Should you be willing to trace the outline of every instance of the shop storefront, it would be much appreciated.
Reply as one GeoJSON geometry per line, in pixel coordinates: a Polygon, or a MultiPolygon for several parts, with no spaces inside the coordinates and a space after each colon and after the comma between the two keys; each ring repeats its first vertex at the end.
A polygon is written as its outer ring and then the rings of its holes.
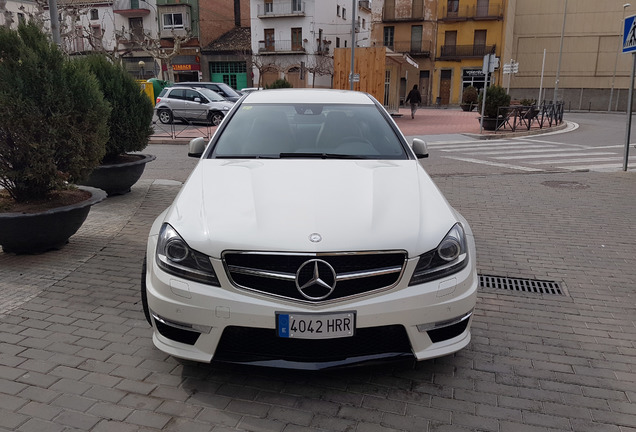
{"type": "MultiPolygon", "coordinates": [[[[172,61],[172,67],[174,74],[174,82],[185,82],[200,81],[202,77],[201,74],[201,68],[199,56],[193,55],[176,56],[172,61]]],[[[164,63],[163,70],[167,70],[167,67],[164,63]]]]}
{"type": "MultiPolygon", "coordinates": [[[[480,69],[464,69],[462,75],[462,90],[469,86],[473,86],[480,91],[484,88],[485,80],[485,76],[484,72],[480,69]]],[[[489,86],[492,81],[492,74],[489,77],[489,86]]]]}

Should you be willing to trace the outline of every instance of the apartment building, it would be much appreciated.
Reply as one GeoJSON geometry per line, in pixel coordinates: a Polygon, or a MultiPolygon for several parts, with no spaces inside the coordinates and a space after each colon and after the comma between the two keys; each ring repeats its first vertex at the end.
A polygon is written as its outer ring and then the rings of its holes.
{"type": "Polygon", "coordinates": [[[435,103],[441,105],[456,104],[460,102],[463,89],[471,85],[479,89],[492,84],[501,84],[501,69],[493,74],[484,74],[482,69],[484,56],[492,53],[500,60],[504,49],[505,19],[508,0],[439,0],[437,7],[437,36],[435,60],[435,70],[433,78],[433,93],[436,97],[435,103]]]}
{"type": "Polygon", "coordinates": [[[540,100],[553,100],[557,89],[556,99],[565,101],[566,108],[574,109],[612,111],[626,109],[633,55],[621,53],[624,17],[636,15],[636,2],[629,3],[623,0],[509,0],[512,19],[508,24],[506,34],[507,43],[503,55],[508,62],[511,58],[519,63],[519,72],[511,76],[510,93],[514,98],[539,98],[539,88],[543,89],[540,100]]]}
{"type": "Polygon", "coordinates": [[[417,85],[422,95],[422,103],[426,105],[430,104],[432,91],[432,79],[434,68],[433,54],[435,49],[437,9],[437,0],[388,0],[382,1],[374,0],[372,5],[373,15],[372,42],[373,46],[385,46],[390,58],[392,53],[400,54],[405,61],[395,62],[387,62],[385,98],[385,105],[391,105],[390,96],[396,93],[391,87],[397,86],[398,102],[402,104],[413,85],[417,85]]]}
{"type": "Polygon", "coordinates": [[[201,58],[202,79],[206,81],[224,82],[234,88],[239,89],[252,86],[251,65],[250,0],[218,0],[213,2],[200,2],[201,58]]]}
{"type": "Polygon", "coordinates": [[[333,67],[332,53],[334,48],[357,46],[369,46],[371,23],[371,12],[369,0],[250,0],[251,16],[252,60],[255,86],[265,86],[280,78],[285,78],[295,87],[319,87],[328,88],[332,87],[333,67]]]}

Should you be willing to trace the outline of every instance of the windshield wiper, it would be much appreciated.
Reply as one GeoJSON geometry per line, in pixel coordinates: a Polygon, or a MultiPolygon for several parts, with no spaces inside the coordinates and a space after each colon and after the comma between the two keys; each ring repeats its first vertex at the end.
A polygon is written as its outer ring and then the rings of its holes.
{"type": "Polygon", "coordinates": [[[277,159],[280,157],[276,155],[213,155],[212,159],[213,158],[218,159],[277,159]]]}
{"type": "Polygon", "coordinates": [[[304,153],[296,152],[292,152],[288,153],[280,153],[279,158],[309,158],[332,159],[365,159],[365,156],[355,155],[342,154],[324,153],[320,153],[302,152],[304,153]]]}

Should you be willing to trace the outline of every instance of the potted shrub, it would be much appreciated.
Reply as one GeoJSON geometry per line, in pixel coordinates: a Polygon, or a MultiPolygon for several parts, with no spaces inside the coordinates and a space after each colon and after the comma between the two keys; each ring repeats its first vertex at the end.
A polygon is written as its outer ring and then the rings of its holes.
{"type": "Polygon", "coordinates": [[[267,89],[272,89],[287,88],[291,88],[294,86],[290,83],[286,79],[282,78],[283,79],[278,79],[271,84],[264,87],[267,89]]]}
{"type": "MultiPolygon", "coordinates": [[[[511,98],[503,87],[496,85],[491,85],[486,92],[486,98],[483,117],[483,127],[487,130],[496,130],[503,121],[503,117],[504,113],[499,110],[500,107],[509,107],[511,98]]],[[[479,95],[478,103],[481,108],[483,98],[483,91],[479,95]]]]}
{"type": "Polygon", "coordinates": [[[20,25],[17,31],[0,26],[0,148],[0,244],[5,252],[30,253],[61,247],[79,228],[84,221],[92,205],[104,199],[106,195],[103,191],[92,188],[76,187],[72,184],[91,171],[103,157],[108,136],[107,118],[110,114],[109,104],[104,100],[97,81],[84,65],[68,60],[57,46],[33,23],[20,25]]]}
{"type": "Polygon", "coordinates": [[[468,86],[463,90],[462,97],[462,102],[460,105],[463,111],[472,111],[475,107],[477,103],[478,99],[478,93],[477,89],[473,86],[468,86]]]}
{"type": "Polygon", "coordinates": [[[154,155],[140,154],[131,152],[139,152],[145,149],[153,132],[152,126],[153,106],[149,98],[141,91],[141,87],[135,80],[121,65],[112,63],[105,55],[94,54],[79,60],[96,76],[105,100],[111,104],[111,112],[108,118],[109,139],[106,143],[106,150],[101,162],[82,184],[104,189],[109,195],[121,194],[129,192],[133,184],[137,182],[144,170],[146,163],[155,159],[154,155]]]}

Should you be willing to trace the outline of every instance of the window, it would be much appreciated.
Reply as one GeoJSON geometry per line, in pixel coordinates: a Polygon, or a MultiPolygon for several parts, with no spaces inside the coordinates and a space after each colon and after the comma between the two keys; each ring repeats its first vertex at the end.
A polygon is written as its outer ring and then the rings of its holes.
{"type": "Polygon", "coordinates": [[[340,38],[338,37],[336,37],[336,43],[335,41],[336,45],[335,44],[336,48],[340,48],[340,38]]]}
{"type": "Polygon", "coordinates": [[[274,29],[264,29],[265,49],[265,51],[275,51],[275,46],[274,29]]]}
{"type": "Polygon", "coordinates": [[[454,17],[458,15],[459,4],[459,0],[448,0],[447,3],[447,8],[448,16],[454,17]]]}
{"type": "Polygon", "coordinates": [[[478,56],[484,56],[486,53],[486,40],[487,30],[474,30],[474,40],[473,55],[478,56]]]}
{"type": "Polygon", "coordinates": [[[136,41],[140,41],[144,40],[143,18],[139,17],[134,18],[129,18],[129,26],[130,30],[131,38],[136,41]]]}
{"type": "Polygon", "coordinates": [[[394,44],[394,27],[392,26],[388,26],[384,27],[384,34],[383,45],[392,49],[394,44]]]}
{"type": "Polygon", "coordinates": [[[91,25],[91,35],[93,46],[96,48],[101,48],[102,46],[102,30],[100,25],[91,25]]]}
{"type": "Polygon", "coordinates": [[[163,29],[184,29],[183,17],[182,13],[164,13],[163,16],[163,29]]]}
{"type": "Polygon", "coordinates": [[[20,24],[24,24],[26,21],[25,22],[25,17],[24,13],[17,12],[18,23],[20,24]]]}
{"type": "Polygon", "coordinates": [[[292,0],[292,12],[301,12],[302,10],[302,1],[300,0],[292,0]]]}
{"type": "Polygon", "coordinates": [[[302,37],[302,28],[292,28],[291,31],[291,47],[292,51],[300,51],[303,49],[302,42],[303,44],[302,37]]]}
{"type": "Polygon", "coordinates": [[[415,25],[411,27],[411,52],[417,53],[421,52],[422,40],[422,32],[423,28],[422,25],[415,25]]]}
{"type": "Polygon", "coordinates": [[[273,0],[265,0],[265,5],[264,3],[265,9],[265,13],[272,13],[273,11],[273,0]]]}
{"type": "Polygon", "coordinates": [[[342,18],[346,20],[346,8],[343,7],[342,10],[342,18]]]}
{"type": "Polygon", "coordinates": [[[90,18],[91,20],[95,20],[99,19],[99,16],[98,9],[91,9],[90,12],[90,18]]]}
{"type": "Polygon", "coordinates": [[[363,18],[362,21],[362,28],[365,29],[366,29],[366,19],[363,18]]]}
{"type": "Polygon", "coordinates": [[[339,18],[341,14],[340,9],[340,5],[337,5],[337,15],[339,18]]]}

